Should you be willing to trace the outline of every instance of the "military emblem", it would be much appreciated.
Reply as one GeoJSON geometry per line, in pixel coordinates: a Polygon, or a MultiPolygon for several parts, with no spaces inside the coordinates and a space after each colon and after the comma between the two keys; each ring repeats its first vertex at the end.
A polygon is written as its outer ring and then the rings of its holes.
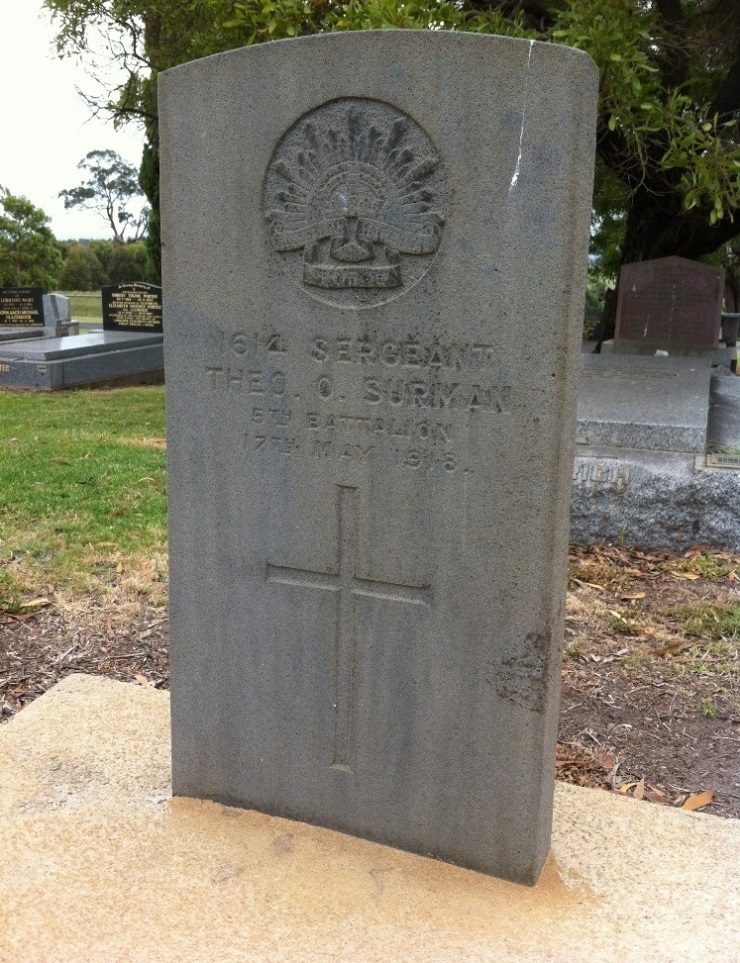
{"type": "Polygon", "coordinates": [[[264,209],[274,250],[285,257],[286,265],[308,292],[338,304],[369,306],[387,301],[421,278],[439,247],[445,220],[447,201],[444,173],[436,150],[427,134],[407,115],[389,105],[371,100],[348,98],[327,104],[303,116],[278,143],[265,176],[264,209]]]}

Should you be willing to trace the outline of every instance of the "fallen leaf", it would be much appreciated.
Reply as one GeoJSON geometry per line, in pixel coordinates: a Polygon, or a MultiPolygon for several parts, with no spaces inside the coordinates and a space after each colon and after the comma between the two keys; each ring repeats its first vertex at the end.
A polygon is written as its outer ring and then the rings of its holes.
{"type": "Polygon", "coordinates": [[[670,572],[669,574],[674,578],[684,580],[699,580],[700,576],[694,573],[682,573],[670,572]]]}
{"type": "Polygon", "coordinates": [[[571,580],[582,586],[590,587],[602,592],[606,590],[604,587],[597,584],[581,580],[573,576],[571,580]]]}
{"type": "Polygon", "coordinates": [[[632,595],[624,595],[620,596],[620,601],[627,601],[640,600],[645,598],[647,593],[645,592],[639,592],[632,595]]]}
{"type": "Polygon", "coordinates": [[[644,777],[635,785],[633,793],[633,798],[640,800],[644,799],[645,791],[645,782],[644,777]]]}
{"type": "Polygon", "coordinates": [[[22,603],[22,609],[36,609],[48,606],[52,604],[48,598],[39,598],[22,603]]]}
{"type": "Polygon", "coordinates": [[[143,687],[149,687],[149,681],[142,675],[137,673],[133,676],[139,684],[143,687]]]}
{"type": "Polygon", "coordinates": [[[651,802],[658,804],[665,805],[668,803],[664,793],[662,793],[659,789],[652,787],[647,787],[645,791],[645,798],[651,802]]]}
{"type": "Polygon", "coordinates": [[[622,785],[618,790],[620,794],[626,794],[632,789],[637,786],[637,782],[627,783],[622,785]]]}
{"type": "Polygon", "coordinates": [[[675,653],[694,644],[693,642],[685,640],[677,640],[666,645],[658,649],[649,650],[649,654],[653,656],[660,657],[664,656],[668,654],[675,653]]]}
{"type": "Polygon", "coordinates": [[[611,771],[615,765],[615,761],[603,748],[599,748],[594,755],[594,759],[607,771],[611,771]]]}
{"type": "Polygon", "coordinates": [[[123,573],[124,569],[123,564],[119,563],[116,568],[116,572],[120,574],[123,573]]]}
{"type": "Polygon", "coordinates": [[[690,796],[683,804],[681,808],[685,810],[693,811],[704,807],[708,805],[712,802],[715,795],[715,789],[710,789],[690,796]]]}

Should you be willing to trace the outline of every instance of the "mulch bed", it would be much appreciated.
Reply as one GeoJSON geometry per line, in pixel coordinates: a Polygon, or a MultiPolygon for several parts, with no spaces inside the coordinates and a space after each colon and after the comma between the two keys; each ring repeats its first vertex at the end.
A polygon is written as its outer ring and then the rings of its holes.
{"type": "MultiPolygon", "coordinates": [[[[562,781],[630,796],[652,804],[697,808],[727,817],[740,818],[740,673],[737,664],[738,639],[727,639],[728,656],[714,656],[710,647],[698,656],[692,638],[685,636],[682,610],[691,605],[726,605],[740,601],[740,558],[728,555],[720,573],[696,574],[702,558],[688,551],[681,556],[641,553],[613,547],[572,550],[560,731],[556,771],[562,781]]],[[[79,604],[53,598],[33,601],[21,614],[0,614],[0,721],[4,722],[68,674],[83,672],[162,689],[168,688],[168,623],[165,608],[145,602],[121,604],[113,597],[79,604]]]]}

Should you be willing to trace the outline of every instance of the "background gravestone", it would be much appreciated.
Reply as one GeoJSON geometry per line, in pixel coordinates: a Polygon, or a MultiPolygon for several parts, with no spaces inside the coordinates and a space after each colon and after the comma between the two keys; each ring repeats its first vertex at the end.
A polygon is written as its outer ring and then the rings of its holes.
{"type": "Polygon", "coordinates": [[[44,292],[42,287],[20,287],[16,288],[0,288],[0,327],[33,327],[44,328],[44,292]]]}
{"type": "Polygon", "coordinates": [[[78,324],[71,320],[69,298],[59,294],[46,294],[42,287],[0,288],[0,342],[23,340],[35,338],[56,338],[78,333],[78,324]]]}
{"type": "Polygon", "coordinates": [[[103,330],[108,331],[160,334],[163,332],[162,321],[162,287],[142,282],[125,282],[116,285],[104,286],[102,292],[103,330]]]}
{"type": "Polygon", "coordinates": [[[160,75],[164,279],[167,344],[171,597],[173,768],[174,794],[209,798],[324,825],[529,884],[537,878],[549,846],[576,403],[592,183],[597,72],[586,55],[556,45],[439,32],[381,31],[263,44],[179,67],[160,75]],[[469,92],[471,75],[486,97],[469,92]]]}
{"type": "Polygon", "coordinates": [[[620,274],[615,339],[615,347],[621,345],[635,348],[646,347],[651,353],[656,349],[665,349],[674,354],[684,349],[716,349],[718,345],[725,274],[724,269],[677,257],[667,257],[622,266],[620,274]]]}

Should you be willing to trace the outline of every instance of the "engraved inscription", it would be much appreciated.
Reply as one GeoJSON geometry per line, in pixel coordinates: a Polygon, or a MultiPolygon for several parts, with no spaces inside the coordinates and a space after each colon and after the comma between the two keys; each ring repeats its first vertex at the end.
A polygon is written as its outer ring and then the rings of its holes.
{"type": "Polygon", "coordinates": [[[630,476],[630,469],[622,465],[617,461],[599,460],[576,458],[573,477],[573,486],[585,492],[593,493],[608,492],[619,494],[625,491],[628,485],[630,476]]]}
{"type": "Polygon", "coordinates": [[[39,287],[26,287],[22,288],[6,288],[0,289],[0,326],[27,326],[40,327],[44,325],[43,299],[43,289],[39,287]]]}
{"type": "Polygon", "coordinates": [[[711,453],[706,456],[706,467],[715,468],[724,468],[740,470],[740,455],[735,454],[711,453]]]}
{"type": "Polygon", "coordinates": [[[458,447],[464,445],[467,432],[477,420],[508,418],[516,408],[515,390],[492,344],[473,342],[448,343],[405,336],[394,339],[340,336],[314,336],[298,343],[274,328],[268,333],[218,332],[219,353],[203,367],[213,391],[227,390],[245,404],[241,451],[250,456],[276,454],[291,458],[363,463],[380,460],[405,472],[472,473],[458,447]],[[293,363],[298,355],[309,361],[298,377],[293,363]]]}
{"type": "Polygon", "coordinates": [[[357,555],[357,489],[338,485],[337,517],[338,521],[338,560],[333,572],[325,572],[266,564],[266,578],[268,582],[333,592],[336,596],[334,651],[335,723],[332,768],[342,771],[352,771],[354,702],[356,683],[356,667],[355,600],[358,596],[427,606],[431,603],[431,586],[402,584],[364,577],[358,574],[357,555]]]}
{"type": "Polygon", "coordinates": [[[0,372],[5,373],[10,372],[11,368],[12,367],[8,364],[4,363],[0,363],[0,372]]]}
{"type": "Polygon", "coordinates": [[[447,210],[447,191],[439,154],[428,136],[412,118],[389,104],[362,98],[345,98],[325,104],[300,118],[278,143],[265,175],[263,206],[274,251],[283,256],[285,267],[308,292],[332,304],[361,307],[380,304],[402,292],[425,273],[439,247],[447,210]]]}

